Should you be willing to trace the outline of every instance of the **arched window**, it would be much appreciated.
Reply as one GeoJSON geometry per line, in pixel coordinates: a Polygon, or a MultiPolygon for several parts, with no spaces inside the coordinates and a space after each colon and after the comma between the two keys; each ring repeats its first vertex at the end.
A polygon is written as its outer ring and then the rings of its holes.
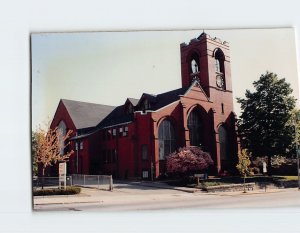
{"type": "Polygon", "coordinates": [[[175,132],[174,128],[172,124],[169,120],[163,120],[160,125],[158,130],[159,148],[159,158],[160,160],[164,160],[166,157],[168,155],[176,150],[176,145],[175,132]]]}
{"type": "Polygon", "coordinates": [[[198,71],[198,66],[197,62],[193,59],[191,62],[191,65],[192,73],[197,73],[198,71]]]}
{"type": "Polygon", "coordinates": [[[225,61],[224,55],[221,49],[217,49],[215,53],[215,68],[216,72],[223,73],[224,75],[224,59],[225,61]]]}
{"type": "Polygon", "coordinates": [[[64,142],[63,138],[65,137],[66,133],[66,124],[62,121],[61,120],[58,126],[58,131],[60,131],[60,134],[58,139],[59,141],[60,150],[60,154],[63,155],[64,153],[64,142]]]}
{"type": "Polygon", "coordinates": [[[221,160],[227,160],[228,158],[228,137],[227,132],[225,127],[221,125],[218,130],[219,136],[220,150],[220,154],[221,160]]]}
{"type": "Polygon", "coordinates": [[[194,74],[199,72],[199,57],[197,53],[194,53],[191,57],[190,64],[191,74],[194,74]]]}
{"type": "Polygon", "coordinates": [[[200,112],[196,109],[194,109],[189,115],[187,124],[188,124],[189,133],[190,139],[190,145],[192,146],[196,146],[200,147],[203,146],[202,131],[203,131],[201,121],[201,117],[200,112]]]}

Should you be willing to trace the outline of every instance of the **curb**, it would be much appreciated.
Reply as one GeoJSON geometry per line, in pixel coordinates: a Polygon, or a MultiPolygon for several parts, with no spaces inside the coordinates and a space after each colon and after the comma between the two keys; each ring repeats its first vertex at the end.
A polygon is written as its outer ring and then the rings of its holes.
{"type": "Polygon", "coordinates": [[[102,203],[99,201],[77,201],[79,202],[74,201],[72,202],[60,202],[46,203],[42,203],[34,204],[34,206],[39,206],[50,205],[54,205],[69,204],[82,204],[93,203],[97,204],[95,203],[102,203]]]}
{"type": "MultiPolygon", "coordinates": [[[[193,193],[198,192],[203,190],[198,189],[188,190],[188,187],[187,189],[183,188],[185,189],[179,187],[167,186],[163,186],[165,187],[153,185],[146,183],[135,183],[135,185],[138,185],[146,187],[153,187],[161,189],[168,189],[180,191],[189,193],[193,193]]],[[[160,182],[159,184],[161,184],[160,182]]]]}

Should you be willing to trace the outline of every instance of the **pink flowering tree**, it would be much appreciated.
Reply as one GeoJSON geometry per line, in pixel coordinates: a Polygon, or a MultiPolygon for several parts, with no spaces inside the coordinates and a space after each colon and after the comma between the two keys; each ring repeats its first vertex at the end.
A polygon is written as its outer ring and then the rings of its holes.
{"type": "Polygon", "coordinates": [[[199,147],[189,146],[191,147],[186,147],[180,148],[176,151],[167,156],[167,162],[166,160],[167,168],[167,172],[172,174],[185,175],[189,175],[196,172],[199,172],[207,170],[210,166],[214,163],[209,154],[209,153],[202,151],[199,147]]]}

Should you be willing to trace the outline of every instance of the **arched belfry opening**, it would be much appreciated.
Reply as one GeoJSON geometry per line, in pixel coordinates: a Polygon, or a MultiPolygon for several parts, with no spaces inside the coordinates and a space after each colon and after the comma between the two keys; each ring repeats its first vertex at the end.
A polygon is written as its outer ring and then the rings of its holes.
{"type": "Polygon", "coordinates": [[[214,56],[215,60],[215,64],[216,80],[216,84],[217,88],[225,90],[226,89],[225,74],[225,67],[224,63],[225,61],[225,57],[223,51],[219,48],[218,47],[215,51],[214,56]]]}
{"type": "Polygon", "coordinates": [[[223,51],[219,48],[217,49],[216,50],[214,55],[215,59],[215,70],[216,72],[224,74],[225,73],[225,69],[224,65],[225,57],[223,51]]]}
{"type": "Polygon", "coordinates": [[[195,52],[193,52],[190,59],[190,73],[191,75],[196,74],[200,71],[199,55],[195,52]]]}

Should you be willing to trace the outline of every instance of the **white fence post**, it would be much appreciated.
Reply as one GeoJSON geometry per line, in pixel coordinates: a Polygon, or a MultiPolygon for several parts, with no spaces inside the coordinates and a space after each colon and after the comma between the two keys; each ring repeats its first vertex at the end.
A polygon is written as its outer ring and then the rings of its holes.
{"type": "Polygon", "coordinates": [[[110,191],[113,191],[113,184],[112,175],[110,175],[110,191]]]}

